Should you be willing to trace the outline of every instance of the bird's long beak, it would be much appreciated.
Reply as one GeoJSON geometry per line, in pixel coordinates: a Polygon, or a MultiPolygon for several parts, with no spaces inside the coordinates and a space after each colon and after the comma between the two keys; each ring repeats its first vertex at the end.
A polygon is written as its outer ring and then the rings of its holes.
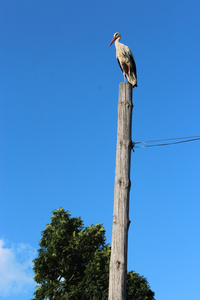
{"type": "Polygon", "coordinates": [[[113,37],[113,38],[109,46],[113,45],[112,44],[116,39],[116,37],[113,37]]]}

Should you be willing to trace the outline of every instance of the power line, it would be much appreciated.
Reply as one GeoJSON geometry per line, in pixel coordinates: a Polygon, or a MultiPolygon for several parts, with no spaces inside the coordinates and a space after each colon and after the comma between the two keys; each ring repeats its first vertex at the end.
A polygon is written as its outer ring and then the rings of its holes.
{"type": "Polygon", "coordinates": [[[174,140],[187,139],[200,138],[199,134],[198,136],[194,136],[184,137],[172,138],[168,139],[170,138],[166,139],[155,140],[145,141],[135,142],[135,144],[145,143],[156,142],[167,141],[174,140]]]}
{"type": "Polygon", "coordinates": [[[189,137],[182,137],[166,139],[154,140],[147,141],[133,142],[133,148],[142,148],[149,147],[166,146],[176,144],[184,143],[194,141],[200,140],[200,136],[191,136],[189,137]],[[174,141],[176,140],[181,140],[183,141],[170,142],[166,143],[152,144],[153,143],[160,142],[170,141],[174,141]],[[151,143],[151,144],[150,145],[146,145],[147,143],[151,143]],[[139,145],[140,146],[136,146],[134,145],[139,145]],[[143,144],[144,145],[141,145],[139,144],[143,144]]]}

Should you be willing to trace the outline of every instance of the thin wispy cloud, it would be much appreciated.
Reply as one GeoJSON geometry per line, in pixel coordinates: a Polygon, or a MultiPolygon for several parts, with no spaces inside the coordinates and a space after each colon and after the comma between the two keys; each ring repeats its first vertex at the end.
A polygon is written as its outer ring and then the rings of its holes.
{"type": "Polygon", "coordinates": [[[8,246],[6,242],[2,239],[0,239],[0,296],[3,297],[10,296],[14,294],[18,294],[25,293],[34,287],[33,273],[32,268],[32,261],[36,255],[36,250],[31,247],[30,245],[22,243],[16,245],[8,246]]]}

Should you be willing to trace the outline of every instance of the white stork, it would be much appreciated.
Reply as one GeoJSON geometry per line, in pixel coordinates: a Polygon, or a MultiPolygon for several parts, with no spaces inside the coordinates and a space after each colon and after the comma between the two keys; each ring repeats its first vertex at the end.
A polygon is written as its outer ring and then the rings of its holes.
{"type": "Polygon", "coordinates": [[[119,65],[122,70],[124,77],[124,81],[126,81],[125,78],[126,77],[129,83],[134,87],[136,86],[137,88],[137,79],[136,66],[133,55],[129,47],[119,42],[121,38],[121,37],[120,33],[116,32],[109,46],[111,46],[114,41],[115,41],[116,55],[119,65]]]}

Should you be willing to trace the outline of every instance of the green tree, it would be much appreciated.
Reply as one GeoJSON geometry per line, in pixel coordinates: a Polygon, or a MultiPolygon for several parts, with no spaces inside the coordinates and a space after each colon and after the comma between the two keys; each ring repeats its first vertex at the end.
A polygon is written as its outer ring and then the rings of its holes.
{"type": "MultiPolygon", "coordinates": [[[[59,207],[59,209],[54,211],[51,220],[51,224],[47,224],[46,228],[42,233],[42,237],[39,243],[40,247],[38,251],[38,256],[34,261],[34,265],[33,269],[35,273],[34,279],[38,284],[34,296],[35,300],[51,299],[62,300],[103,300],[108,298],[109,261],[111,249],[109,244],[105,244],[106,239],[103,224],[92,225],[88,227],[84,227],[83,222],[80,217],[76,217],[72,218],[69,212],[59,207]]],[[[127,273],[127,300],[154,300],[154,295],[145,279],[134,272],[127,273]]]]}
{"type": "Polygon", "coordinates": [[[155,299],[154,296],[155,295],[153,291],[151,290],[149,285],[146,279],[142,276],[133,271],[127,273],[127,283],[126,281],[127,289],[127,300],[146,300],[155,299]]]}

